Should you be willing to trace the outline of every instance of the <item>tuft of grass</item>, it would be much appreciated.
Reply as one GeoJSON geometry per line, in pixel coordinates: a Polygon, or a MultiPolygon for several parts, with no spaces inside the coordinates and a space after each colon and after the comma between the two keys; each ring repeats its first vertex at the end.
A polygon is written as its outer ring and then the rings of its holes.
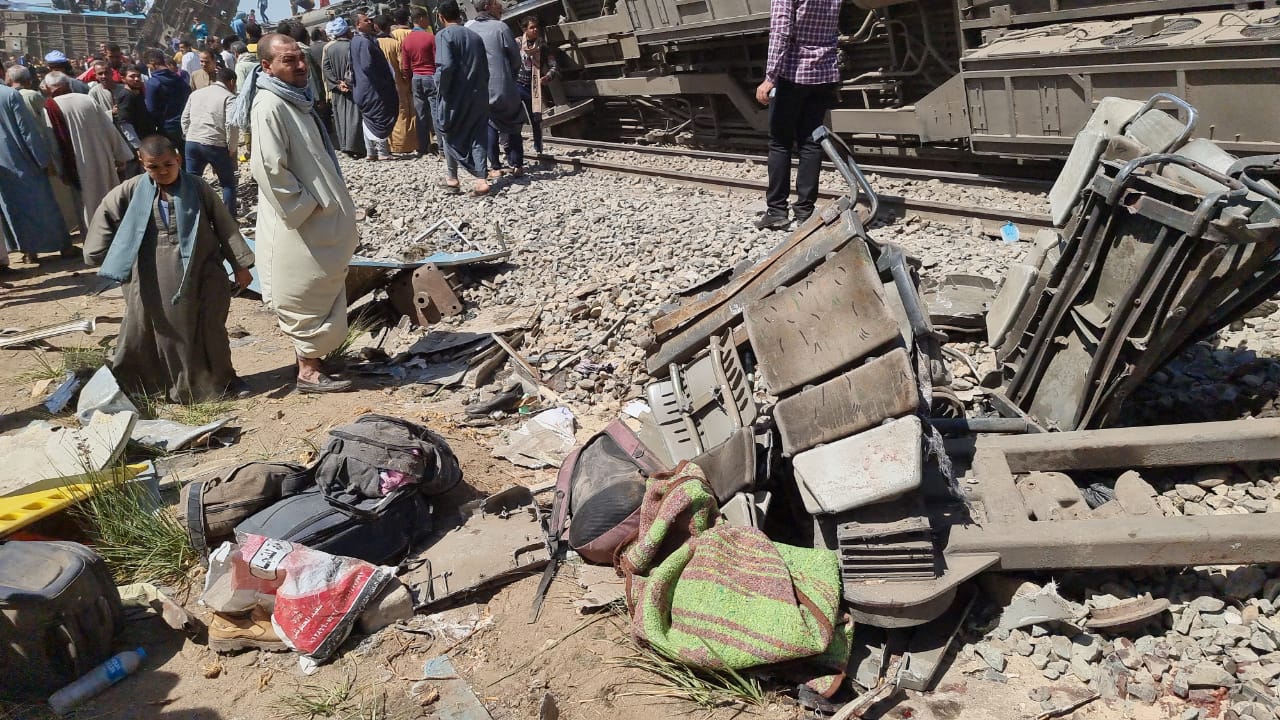
{"type": "Polygon", "coordinates": [[[212,422],[230,413],[236,409],[236,402],[225,399],[217,399],[208,401],[183,404],[169,404],[162,407],[158,414],[168,420],[198,427],[212,422]]]}
{"type": "Polygon", "coordinates": [[[74,346],[60,349],[57,361],[50,358],[51,353],[46,351],[31,353],[37,368],[20,375],[22,380],[41,380],[45,379],[60,380],[68,373],[91,372],[106,364],[108,359],[108,349],[97,346],[74,346]]]}
{"type": "Polygon", "coordinates": [[[353,350],[355,344],[365,333],[371,333],[379,327],[379,322],[372,316],[361,311],[348,325],[347,333],[341,344],[324,357],[325,362],[333,362],[349,358],[354,355],[353,350]]]}
{"type": "Polygon", "coordinates": [[[610,661],[614,665],[642,670],[656,676],[660,682],[655,682],[662,687],[639,691],[635,694],[684,699],[709,709],[732,705],[761,707],[767,704],[766,694],[757,678],[746,676],[730,668],[720,671],[700,668],[696,669],[659,650],[636,645],[632,654],[610,661]]]}
{"type": "Polygon", "coordinates": [[[74,346],[62,349],[63,368],[67,371],[76,372],[85,371],[92,372],[105,365],[108,360],[108,349],[100,346],[74,346]]]}
{"type": "Polygon", "coordinates": [[[89,492],[78,492],[70,511],[82,524],[96,551],[102,555],[116,580],[121,584],[140,582],[159,582],[167,584],[178,584],[185,580],[196,558],[185,530],[167,508],[156,506],[153,496],[142,484],[128,481],[124,468],[120,466],[116,471],[90,472],[86,476],[93,489],[89,492]]]}
{"type": "Polygon", "coordinates": [[[310,684],[302,686],[293,694],[280,697],[276,704],[276,717],[289,719],[300,718],[307,720],[332,717],[349,710],[348,705],[356,696],[354,675],[348,673],[342,681],[327,685],[310,684]]]}
{"type": "Polygon", "coordinates": [[[32,357],[36,365],[35,369],[21,374],[20,379],[27,380],[61,380],[65,375],[61,362],[55,363],[49,359],[49,353],[43,352],[32,353],[32,357]]]}

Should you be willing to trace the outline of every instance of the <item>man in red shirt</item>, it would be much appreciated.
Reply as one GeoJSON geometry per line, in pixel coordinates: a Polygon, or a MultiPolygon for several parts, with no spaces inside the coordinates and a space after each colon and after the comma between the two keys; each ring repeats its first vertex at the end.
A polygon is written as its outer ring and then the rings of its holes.
{"type": "Polygon", "coordinates": [[[436,94],[435,73],[435,38],[431,29],[430,15],[425,8],[415,7],[412,17],[414,28],[403,40],[401,50],[401,66],[405,73],[411,75],[413,104],[416,117],[416,131],[418,138],[418,157],[434,153],[431,138],[434,126],[432,118],[430,100],[436,94]]]}

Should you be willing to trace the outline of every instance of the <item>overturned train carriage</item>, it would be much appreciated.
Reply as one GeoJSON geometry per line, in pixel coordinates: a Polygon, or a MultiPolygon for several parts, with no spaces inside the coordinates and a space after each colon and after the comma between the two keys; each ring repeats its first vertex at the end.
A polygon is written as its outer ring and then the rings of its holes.
{"type": "MultiPolygon", "coordinates": [[[[1143,100],[1160,91],[1173,92],[1201,109],[1203,134],[1236,155],[1280,152],[1280,128],[1272,120],[1280,110],[1280,97],[1272,91],[1280,77],[1280,9],[1272,2],[1248,3],[1196,0],[1157,3],[1092,0],[850,0],[841,9],[839,105],[831,113],[827,125],[866,152],[944,156],[955,151],[1022,157],[1064,157],[1101,97],[1112,96],[1143,100]]],[[[537,13],[547,25],[547,38],[562,53],[563,79],[551,88],[556,107],[548,119],[557,134],[605,140],[625,139],[750,149],[766,142],[767,114],[753,99],[754,86],[762,81],[768,41],[769,1],[765,0],[530,0],[507,9],[506,20],[537,13]]]]}

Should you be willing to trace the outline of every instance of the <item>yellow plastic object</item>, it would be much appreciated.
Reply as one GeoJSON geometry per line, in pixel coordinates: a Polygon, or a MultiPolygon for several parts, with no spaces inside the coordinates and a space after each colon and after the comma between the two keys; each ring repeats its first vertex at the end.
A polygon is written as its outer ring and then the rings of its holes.
{"type": "MultiPolygon", "coordinates": [[[[0,538],[5,536],[34,522],[64,509],[94,490],[94,484],[83,475],[64,478],[62,484],[56,487],[8,496],[0,497],[0,538]]],[[[147,464],[129,464],[112,471],[120,481],[130,480],[147,469],[147,464]]]]}

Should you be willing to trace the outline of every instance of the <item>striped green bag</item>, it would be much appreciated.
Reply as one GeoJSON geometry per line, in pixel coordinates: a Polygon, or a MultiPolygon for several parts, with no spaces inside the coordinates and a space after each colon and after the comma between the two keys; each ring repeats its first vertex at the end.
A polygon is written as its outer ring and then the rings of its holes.
{"type": "Polygon", "coordinates": [[[698,465],[683,462],[675,471],[650,478],[642,505],[639,535],[618,559],[627,581],[627,601],[632,614],[632,636],[670,657],[696,667],[737,670],[807,660],[809,685],[828,697],[837,689],[849,654],[851,624],[839,622],[840,589],[838,560],[835,552],[777,544],[757,529],[717,525],[718,509],[711,489],[698,465]]]}

